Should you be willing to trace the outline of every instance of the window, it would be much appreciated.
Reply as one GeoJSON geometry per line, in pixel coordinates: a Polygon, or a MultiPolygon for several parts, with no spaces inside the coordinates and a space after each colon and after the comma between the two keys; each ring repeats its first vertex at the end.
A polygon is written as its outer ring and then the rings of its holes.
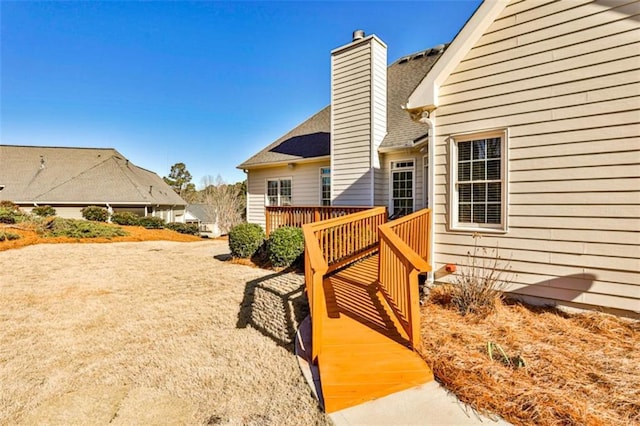
{"type": "Polygon", "coordinates": [[[426,154],[423,158],[423,183],[424,203],[424,207],[427,208],[429,207],[429,168],[428,157],[426,154]]]}
{"type": "Polygon", "coordinates": [[[290,206],[292,201],[292,182],[290,178],[288,179],[279,179],[267,180],[267,205],[272,206],[290,206]]]}
{"type": "Polygon", "coordinates": [[[331,206],[331,184],[330,167],[321,167],[320,170],[320,181],[321,193],[320,200],[322,206],[331,206]]]}
{"type": "Polygon", "coordinates": [[[463,229],[492,229],[506,231],[506,154],[505,149],[506,131],[452,137],[451,156],[453,187],[451,204],[452,208],[452,227],[463,229]]]}
{"type": "Polygon", "coordinates": [[[391,162],[391,197],[392,215],[397,216],[403,216],[412,212],[414,208],[414,160],[399,161],[391,162]]]}

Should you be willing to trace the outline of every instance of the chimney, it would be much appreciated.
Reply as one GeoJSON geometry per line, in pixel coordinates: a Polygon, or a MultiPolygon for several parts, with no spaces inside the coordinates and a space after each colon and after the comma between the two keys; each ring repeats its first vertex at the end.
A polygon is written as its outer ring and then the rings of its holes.
{"type": "Polygon", "coordinates": [[[354,205],[371,206],[376,204],[374,186],[375,179],[382,179],[378,154],[378,148],[386,134],[387,128],[387,47],[376,35],[366,36],[363,30],[353,31],[352,42],[331,51],[331,102],[332,204],[337,205],[354,205]]]}

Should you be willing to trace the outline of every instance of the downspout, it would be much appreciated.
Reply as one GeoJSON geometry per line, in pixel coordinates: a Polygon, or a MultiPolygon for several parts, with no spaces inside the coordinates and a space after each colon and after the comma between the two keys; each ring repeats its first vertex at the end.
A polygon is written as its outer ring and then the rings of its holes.
{"type": "MultiPolygon", "coordinates": [[[[435,127],[435,110],[431,111],[423,111],[418,121],[423,124],[429,126],[428,133],[428,186],[427,190],[428,202],[427,208],[432,209],[432,219],[429,231],[431,236],[429,244],[429,250],[432,266],[435,264],[435,218],[433,212],[435,185],[435,127]]],[[[430,287],[434,282],[434,272],[432,271],[427,273],[427,283],[430,287]]]]}

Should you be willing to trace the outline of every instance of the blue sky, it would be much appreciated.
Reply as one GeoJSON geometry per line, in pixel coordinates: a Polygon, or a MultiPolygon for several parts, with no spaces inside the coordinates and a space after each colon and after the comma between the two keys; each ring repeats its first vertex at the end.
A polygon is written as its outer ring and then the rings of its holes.
{"type": "Polygon", "coordinates": [[[374,33],[387,43],[389,61],[451,40],[477,7],[479,0],[409,2],[42,2],[0,1],[0,79],[0,143],[20,145],[114,147],[136,164],[165,176],[173,163],[184,162],[199,188],[203,177],[221,175],[228,183],[243,180],[246,176],[236,166],[330,102],[330,50],[350,42],[353,30],[362,29],[368,34],[374,33]]]}

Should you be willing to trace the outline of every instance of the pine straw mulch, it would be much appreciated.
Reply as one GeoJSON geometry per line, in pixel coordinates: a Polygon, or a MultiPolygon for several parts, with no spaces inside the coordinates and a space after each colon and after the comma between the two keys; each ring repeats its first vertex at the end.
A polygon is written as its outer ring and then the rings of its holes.
{"type": "Polygon", "coordinates": [[[148,229],[138,226],[120,226],[129,234],[125,236],[109,238],[88,238],[48,237],[40,235],[34,230],[25,229],[21,229],[14,226],[0,225],[0,232],[5,231],[20,235],[20,238],[15,240],[7,240],[0,242],[0,251],[19,248],[35,244],[86,243],[136,242],[147,241],[157,241],[161,240],[179,242],[185,242],[202,241],[201,237],[183,234],[167,229],[148,229]]]}
{"type": "Polygon", "coordinates": [[[553,308],[533,307],[514,302],[498,304],[496,312],[483,319],[467,315],[463,317],[449,305],[450,300],[445,285],[434,289],[422,311],[423,356],[432,368],[437,379],[461,400],[481,412],[495,413],[513,424],[570,425],[640,425],[640,322],[596,312],[569,314],[553,308]],[[521,368],[510,366],[488,356],[488,342],[499,344],[509,358],[521,357],[526,364],[521,368]]]}

